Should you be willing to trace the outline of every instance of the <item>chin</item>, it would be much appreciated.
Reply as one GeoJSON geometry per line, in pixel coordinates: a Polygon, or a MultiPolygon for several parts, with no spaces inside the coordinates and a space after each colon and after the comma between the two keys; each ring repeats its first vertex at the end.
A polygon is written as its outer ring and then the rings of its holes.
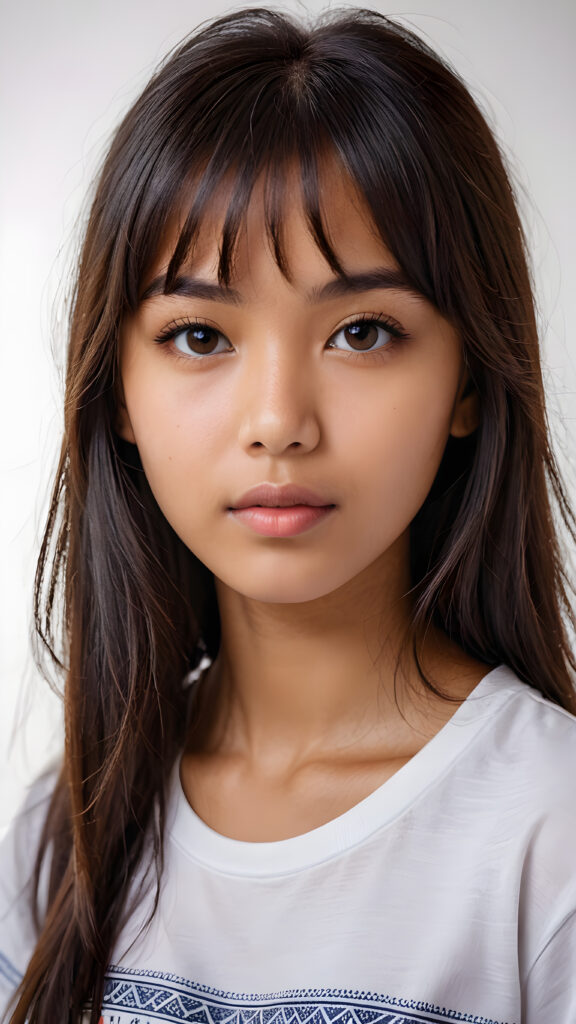
{"type": "Polygon", "coordinates": [[[292,577],[286,572],[269,575],[256,573],[252,570],[247,572],[242,578],[239,574],[216,574],[220,580],[227,588],[248,599],[267,604],[296,604],[310,602],[324,597],[333,592],[346,583],[348,578],[337,577],[329,573],[323,578],[320,574],[311,572],[292,577]]]}

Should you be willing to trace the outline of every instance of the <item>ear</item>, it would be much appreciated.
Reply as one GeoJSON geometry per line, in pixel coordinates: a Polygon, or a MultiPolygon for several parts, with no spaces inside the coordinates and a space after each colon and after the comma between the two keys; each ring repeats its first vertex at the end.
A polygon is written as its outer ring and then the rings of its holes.
{"type": "Polygon", "coordinates": [[[119,437],[132,444],[137,444],[124,398],[123,392],[120,388],[117,390],[116,405],[116,412],[114,420],[114,428],[119,437]]]}
{"type": "Polygon", "coordinates": [[[465,373],[457,395],[452,418],[450,432],[451,436],[458,438],[469,436],[478,427],[480,420],[480,405],[478,393],[469,374],[465,373]]]}

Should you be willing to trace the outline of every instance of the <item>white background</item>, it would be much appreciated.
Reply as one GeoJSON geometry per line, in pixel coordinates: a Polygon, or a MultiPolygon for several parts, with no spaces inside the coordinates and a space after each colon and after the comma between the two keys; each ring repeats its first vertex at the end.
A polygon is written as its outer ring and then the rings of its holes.
{"type": "MultiPolygon", "coordinates": [[[[0,827],[10,819],[26,784],[60,744],[60,706],[33,668],[29,647],[30,615],[34,565],[60,427],[63,302],[77,238],[75,230],[86,190],[114,125],[144,84],[159,58],[202,20],[246,4],[214,3],[208,7],[193,0],[24,0],[5,2],[0,25],[1,122],[0,193],[0,480],[0,827]]],[[[530,239],[541,320],[547,390],[557,449],[575,499],[574,473],[566,462],[576,438],[575,276],[576,250],[575,210],[576,152],[573,112],[576,98],[576,4],[571,0],[462,0],[397,0],[392,7],[373,2],[374,8],[414,27],[460,71],[487,113],[512,166],[530,239]]],[[[315,11],[326,5],[309,0],[305,8],[293,1],[283,9],[315,11]]]]}

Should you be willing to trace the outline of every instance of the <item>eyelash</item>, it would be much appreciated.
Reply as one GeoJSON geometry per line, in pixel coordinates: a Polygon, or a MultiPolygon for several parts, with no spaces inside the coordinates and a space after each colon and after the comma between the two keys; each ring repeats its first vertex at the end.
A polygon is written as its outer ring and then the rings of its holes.
{"type": "MultiPolygon", "coordinates": [[[[393,349],[401,342],[407,340],[410,336],[398,322],[383,313],[378,314],[360,314],[351,318],[332,333],[329,340],[347,328],[360,324],[367,324],[380,327],[392,336],[384,346],[371,350],[358,351],[338,349],[333,345],[331,350],[340,351],[348,358],[355,359],[380,358],[393,349]]],[[[193,319],[181,318],[166,326],[154,340],[157,345],[165,345],[187,329],[204,328],[214,331],[225,338],[226,336],[211,324],[198,318],[193,319]]],[[[189,362],[199,359],[204,360],[208,359],[213,353],[184,355],[175,349],[169,349],[171,357],[177,358],[189,362]]],[[[220,356],[226,353],[215,353],[220,356]]]]}

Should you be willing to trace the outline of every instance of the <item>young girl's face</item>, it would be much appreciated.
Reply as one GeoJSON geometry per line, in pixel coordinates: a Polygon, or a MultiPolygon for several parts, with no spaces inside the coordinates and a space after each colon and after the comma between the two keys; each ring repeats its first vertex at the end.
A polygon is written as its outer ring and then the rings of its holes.
{"type": "MultiPolygon", "coordinates": [[[[143,467],[158,504],[181,539],[224,584],[247,597],[266,602],[304,602],[327,595],[364,572],[393,576],[397,587],[408,589],[408,528],[432,485],[450,432],[463,435],[473,428],[464,389],[460,340],[451,325],[404,281],[393,259],[374,231],[367,211],[341,172],[324,174],[321,195],[329,237],[349,279],[345,284],[335,276],[311,237],[294,186],[284,225],[284,250],[292,280],[282,275],[268,244],[260,192],[256,189],[239,243],[231,289],[218,287],[217,266],[222,210],[214,208],[211,222],[205,223],[192,263],[182,270],[177,293],[162,295],[162,280],[172,249],[168,243],[147,284],[148,296],[122,326],[121,371],[125,406],[120,406],[118,430],[138,447],[143,467]],[[261,485],[305,487],[317,509],[296,508],[291,511],[237,511],[247,491],[261,485]]],[[[275,495],[246,500],[248,505],[284,499],[275,495]]]]}

